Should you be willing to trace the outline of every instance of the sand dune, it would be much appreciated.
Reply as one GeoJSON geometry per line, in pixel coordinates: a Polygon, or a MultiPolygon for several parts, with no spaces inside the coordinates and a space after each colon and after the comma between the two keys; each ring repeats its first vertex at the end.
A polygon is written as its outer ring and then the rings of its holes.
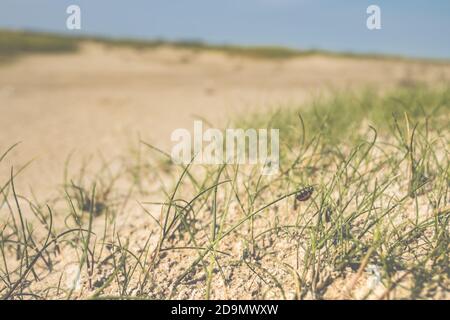
{"type": "MultiPolygon", "coordinates": [[[[201,116],[218,127],[224,127],[229,117],[264,109],[297,105],[312,97],[325,94],[331,90],[366,87],[387,88],[396,85],[407,85],[413,81],[436,82],[450,78],[450,66],[415,61],[322,56],[318,55],[285,60],[253,59],[210,52],[195,53],[187,49],[161,48],[141,50],[107,47],[100,44],[85,43],[79,53],[61,54],[30,55],[0,66],[0,144],[2,151],[15,142],[22,141],[22,145],[8,158],[9,164],[17,166],[35,157],[34,163],[27,169],[26,178],[19,178],[17,183],[27,188],[31,186],[37,194],[44,195],[61,181],[65,159],[71,151],[77,150],[77,157],[82,158],[99,150],[108,156],[122,152],[131,141],[137,141],[138,134],[149,142],[166,149],[170,148],[170,133],[177,128],[192,128],[195,116],[201,116]]],[[[9,175],[9,166],[3,166],[1,175],[9,175]]]]}

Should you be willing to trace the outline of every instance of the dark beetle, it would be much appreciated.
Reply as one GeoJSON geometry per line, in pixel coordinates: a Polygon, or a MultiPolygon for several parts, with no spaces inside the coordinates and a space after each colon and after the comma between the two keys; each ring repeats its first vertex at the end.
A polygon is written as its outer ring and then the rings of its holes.
{"type": "Polygon", "coordinates": [[[301,202],[306,201],[310,199],[314,191],[314,189],[312,186],[308,186],[299,191],[296,195],[296,200],[301,202]]]}

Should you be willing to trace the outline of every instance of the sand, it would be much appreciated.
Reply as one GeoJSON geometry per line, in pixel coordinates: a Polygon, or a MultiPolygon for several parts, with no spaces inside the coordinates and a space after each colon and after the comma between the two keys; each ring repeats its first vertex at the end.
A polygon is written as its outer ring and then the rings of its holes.
{"type": "MultiPolygon", "coordinates": [[[[67,54],[42,54],[29,55],[0,66],[0,152],[16,142],[22,142],[8,157],[0,169],[0,181],[6,181],[12,165],[16,170],[30,159],[35,159],[22,175],[16,179],[16,189],[23,195],[34,194],[40,202],[52,196],[62,180],[66,158],[73,152],[75,163],[101,153],[106,159],[125,154],[128,148],[142,139],[169,152],[171,146],[170,133],[177,128],[192,129],[194,120],[202,117],[219,129],[225,127],[231,118],[271,109],[293,107],[337,90],[372,88],[383,90],[399,85],[407,86],[414,82],[436,83],[450,79],[450,65],[415,61],[360,58],[316,55],[286,60],[254,59],[227,55],[217,52],[193,52],[189,50],[165,47],[145,50],[106,47],[100,44],[85,43],[79,52],[67,54]]],[[[133,232],[132,238],[145,240],[151,227],[143,224],[129,227],[133,232]]],[[[172,259],[166,259],[167,270],[171,270],[172,259]]],[[[190,293],[181,292],[178,298],[188,298],[190,293]]],[[[239,252],[237,242],[229,245],[239,252]]],[[[230,298],[225,291],[220,297],[230,298]]],[[[129,224],[138,221],[128,218],[129,224]]],[[[165,297],[163,293],[155,298],[165,297]]]]}
{"type": "MultiPolygon", "coordinates": [[[[221,128],[225,126],[231,115],[238,116],[269,108],[294,106],[332,90],[365,87],[387,87],[410,80],[435,81],[449,77],[450,66],[414,62],[335,57],[317,55],[287,60],[252,59],[211,52],[195,53],[189,50],[166,48],[143,50],[107,47],[99,44],[85,43],[79,53],[30,55],[0,66],[0,146],[2,151],[17,141],[23,142],[8,159],[16,166],[35,159],[27,171],[25,180],[18,178],[18,182],[27,187],[31,186],[36,193],[44,195],[61,182],[64,163],[69,153],[74,151],[80,159],[99,151],[108,156],[122,152],[131,141],[138,141],[139,137],[166,150],[171,149],[170,134],[176,128],[192,128],[194,119],[201,117],[221,128]]],[[[2,175],[9,175],[9,166],[2,166],[2,175]]]]}

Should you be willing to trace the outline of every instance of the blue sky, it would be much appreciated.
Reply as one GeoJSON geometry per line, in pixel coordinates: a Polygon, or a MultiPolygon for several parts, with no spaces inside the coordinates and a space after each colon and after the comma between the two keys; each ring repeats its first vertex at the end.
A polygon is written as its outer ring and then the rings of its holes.
{"type": "Polygon", "coordinates": [[[152,38],[162,38],[172,40],[201,40],[217,44],[280,45],[303,49],[315,48],[336,51],[370,52],[422,57],[450,58],[450,0],[444,0],[281,0],[133,0],[128,1],[112,0],[0,0],[0,28],[11,28],[41,30],[68,33],[78,33],[116,37],[152,38]],[[66,7],[71,4],[77,4],[81,7],[82,31],[66,31],[65,22],[67,16],[66,7]],[[366,28],[366,9],[371,3],[381,7],[382,30],[370,31],[366,28]]]}

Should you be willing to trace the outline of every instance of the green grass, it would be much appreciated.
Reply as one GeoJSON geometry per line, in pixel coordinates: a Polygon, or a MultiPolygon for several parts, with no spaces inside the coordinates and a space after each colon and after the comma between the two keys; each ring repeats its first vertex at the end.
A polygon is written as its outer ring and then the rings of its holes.
{"type": "Polygon", "coordinates": [[[409,59],[400,56],[376,54],[360,54],[349,52],[331,52],[323,50],[307,49],[309,50],[298,50],[290,48],[278,46],[259,46],[217,45],[201,42],[203,41],[169,41],[160,39],[150,40],[128,39],[88,36],[74,36],[42,32],[22,31],[0,30],[0,59],[5,60],[10,60],[21,56],[25,54],[40,53],[61,53],[74,52],[79,49],[81,43],[88,41],[100,43],[105,45],[117,47],[123,46],[138,49],[150,49],[164,46],[168,46],[200,52],[204,51],[217,52],[221,52],[233,56],[237,56],[261,59],[287,59],[306,56],[319,55],[348,58],[380,59],[401,60],[405,59],[410,60],[439,63],[448,63],[448,61],[431,60],[423,59],[409,59]]]}
{"type": "MultiPolygon", "coordinates": [[[[15,174],[4,184],[0,206],[5,213],[0,228],[0,294],[4,299],[77,298],[167,299],[174,298],[276,298],[315,299],[328,298],[427,299],[448,297],[449,284],[450,160],[449,140],[450,89],[415,87],[381,95],[371,92],[352,94],[346,93],[314,103],[266,114],[252,115],[234,125],[257,128],[279,128],[283,154],[280,173],[275,176],[261,176],[259,167],[230,165],[210,166],[192,165],[176,166],[167,161],[166,153],[142,141],[121,158],[105,160],[92,172],[88,164],[82,164],[79,172],[71,171],[69,161],[61,196],[45,205],[21,197],[14,185],[15,174]],[[81,291],[64,286],[65,273],[60,260],[61,254],[72,259],[82,276],[81,291]],[[135,202],[134,228],[122,229],[121,221],[130,213],[128,205],[135,202]],[[296,201],[296,195],[307,186],[314,186],[312,197],[306,201],[296,201]],[[380,283],[372,288],[365,283],[370,277],[370,269],[379,272],[380,283]],[[156,185],[161,185],[155,193],[149,190],[156,185]],[[163,195],[165,200],[155,201],[157,195],[163,195]],[[59,276],[50,281],[50,274],[59,276]]],[[[8,150],[0,159],[0,163],[8,154],[8,150]]]]}
{"type": "Polygon", "coordinates": [[[272,127],[280,129],[285,145],[290,148],[297,143],[300,137],[310,136],[318,136],[328,144],[337,143],[345,139],[354,142],[361,138],[361,130],[368,129],[370,125],[380,130],[381,134],[393,135],[393,126],[407,115],[409,120],[414,123],[420,120],[426,120],[428,125],[433,127],[434,131],[439,132],[449,127],[450,123],[449,114],[450,89],[446,87],[438,89],[432,89],[418,84],[410,88],[400,88],[384,96],[380,97],[373,91],[369,89],[356,93],[349,91],[336,93],[332,98],[316,99],[311,105],[305,106],[286,108],[275,110],[268,114],[254,113],[243,119],[239,118],[235,120],[238,127],[265,128],[268,124],[272,127]],[[301,128],[308,132],[298,132],[298,128],[301,128]]]}
{"type": "Polygon", "coordinates": [[[40,53],[63,53],[76,51],[78,48],[78,41],[69,37],[59,36],[51,34],[41,33],[36,33],[0,30],[0,59],[4,60],[18,57],[25,54],[40,53]]]}

